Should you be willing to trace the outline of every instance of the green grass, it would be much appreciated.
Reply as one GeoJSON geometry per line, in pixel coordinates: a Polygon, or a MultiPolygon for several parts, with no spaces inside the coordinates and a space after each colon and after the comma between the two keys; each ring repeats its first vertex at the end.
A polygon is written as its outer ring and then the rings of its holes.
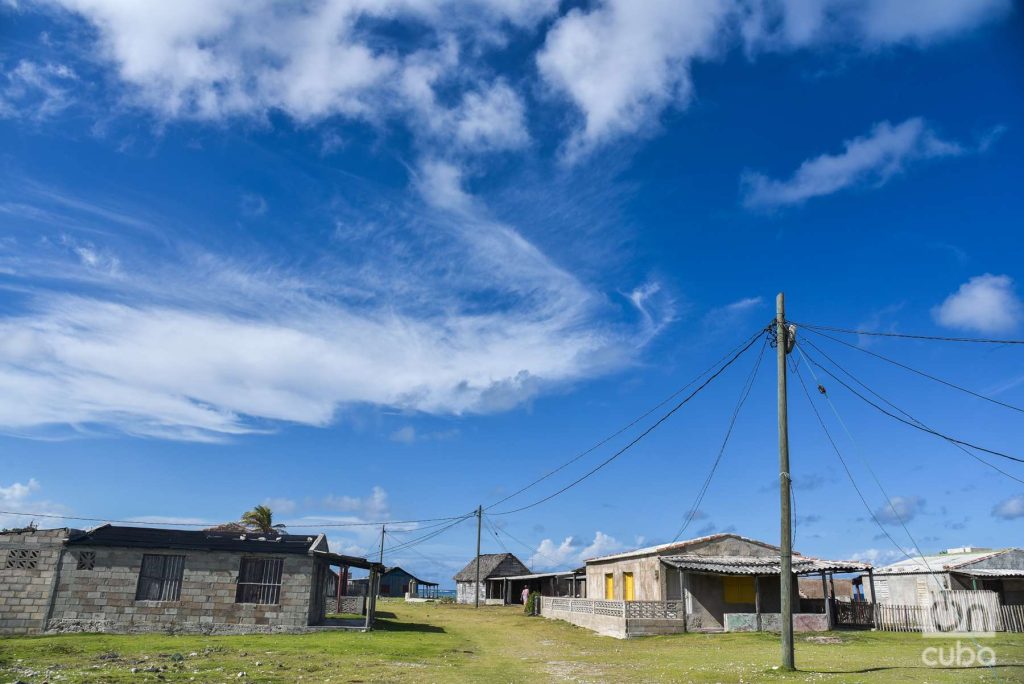
{"type": "Polygon", "coordinates": [[[787,673],[772,669],[779,657],[778,637],[766,634],[689,634],[622,641],[600,636],[565,623],[524,616],[520,608],[390,603],[379,605],[386,617],[378,621],[378,630],[370,633],[334,632],[300,635],[261,635],[230,637],[150,635],[72,635],[0,638],[0,682],[109,682],[182,681],[211,682],[239,681],[239,671],[248,682],[435,682],[442,681],[503,682],[568,681],[574,682],[675,681],[714,682],[806,681],[843,682],[1024,682],[1024,635],[1001,635],[981,642],[996,651],[998,668],[932,669],[920,662],[923,648],[952,643],[911,634],[840,632],[841,644],[817,644],[798,637],[796,655],[799,672],[787,673]]]}

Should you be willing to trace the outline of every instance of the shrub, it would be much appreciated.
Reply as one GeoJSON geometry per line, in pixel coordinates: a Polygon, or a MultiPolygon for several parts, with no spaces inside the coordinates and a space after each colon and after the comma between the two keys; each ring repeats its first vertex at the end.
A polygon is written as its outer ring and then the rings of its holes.
{"type": "Polygon", "coordinates": [[[539,600],[541,595],[540,592],[531,592],[524,607],[524,612],[528,615],[535,615],[539,614],[539,600]]]}

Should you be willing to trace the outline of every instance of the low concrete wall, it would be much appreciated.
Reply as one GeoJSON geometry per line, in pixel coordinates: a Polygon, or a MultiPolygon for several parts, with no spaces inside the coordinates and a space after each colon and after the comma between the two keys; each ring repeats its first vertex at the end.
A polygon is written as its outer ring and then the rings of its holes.
{"type": "Polygon", "coordinates": [[[572,624],[589,629],[603,635],[623,639],[627,637],[626,622],[625,618],[590,613],[572,612],[568,610],[557,610],[553,608],[549,597],[541,597],[541,615],[546,618],[563,620],[572,624]]]}
{"type": "Polygon", "coordinates": [[[685,633],[687,630],[683,620],[665,619],[635,619],[631,618],[626,620],[626,634],[627,638],[642,636],[647,636],[673,634],[685,633]]]}
{"type": "MultiPolygon", "coordinates": [[[[798,613],[793,615],[793,622],[794,632],[820,632],[829,630],[827,616],[822,614],[798,613]]],[[[750,632],[759,631],[757,625],[757,615],[753,613],[725,613],[725,632],[750,632]]],[[[777,613],[761,613],[761,631],[776,632],[781,632],[781,616],[777,613]]]]}

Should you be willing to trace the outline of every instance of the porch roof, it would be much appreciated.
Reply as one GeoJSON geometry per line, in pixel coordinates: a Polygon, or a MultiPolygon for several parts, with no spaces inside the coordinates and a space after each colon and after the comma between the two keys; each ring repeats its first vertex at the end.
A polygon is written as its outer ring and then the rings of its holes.
{"type": "Polygon", "coordinates": [[[379,573],[383,572],[385,568],[382,564],[362,558],[354,557],[321,550],[314,550],[309,553],[316,558],[318,558],[328,561],[331,565],[346,566],[375,571],[379,573]]]}
{"type": "MultiPolygon", "coordinates": [[[[762,557],[748,556],[708,556],[691,554],[661,557],[661,562],[686,571],[730,575],[779,575],[781,571],[780,566],[781,561],[779,555],[762,557]]],[[[794,555],[792,562],[793,573],[798,575],[825,572],[862,572],[872,569],[871,565],[859,562],[830,560],[794,555]]]]}
{"type": "Polygon", "coordinates": [[[584,574],[584,573],[576,571],[563,571],[559,572],[537,573],[503,577],[497,579],[506,580],[525,580],[542,579],[552,577],[556,578],[580,576],[584,574]]]}
{"type": "Polygon", "coordinates": [[[1024,569],[1008,569],[961,568],[949,570],[953,573],[973,577],[988,578],[1017,579],[1024,578],[1024,569]]]}

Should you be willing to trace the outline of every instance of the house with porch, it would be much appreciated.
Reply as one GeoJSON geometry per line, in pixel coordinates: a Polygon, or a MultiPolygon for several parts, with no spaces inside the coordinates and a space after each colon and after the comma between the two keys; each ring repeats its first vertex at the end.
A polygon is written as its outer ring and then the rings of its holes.
{"type": "Polygon", "coordinates": [[[997,594],[999,605],[1024,605],[1024,549],[1018,548],[993,549],[974,547],[960,547],[925,556],[915,556],[874,570],[874,588],[869,578],[861,577],[854,580],[866,597],[875,599],[878,604],[916,606],[932,591],[966,590],[989,591],[997,594]]]}
{"type": "Polygon", "coordinates": [[[350,567],[367,570],[374,587],[383,568],[375,562],[329,552],[326,536],[218,530],[183,530],[105,525],[88,530],[25,528],[0,532],[0,634],[28,634],[48,632],[156,632],[226,634],[314,631],[337,628],[367,630],[372,628],[376,609],[372,598],[360,603],[360,619],[328,619],[330,592],[340,584],[333,565],[346,577],[350,567]]]}
{"type": "MultiPolygon", "coordinates": [[[[675,542],[586,560],[587,599],[542,598],[542,615],[566,620],[608,635],[622,638],[647,634],[662,634],[689,631],[711,632],[732,631],[777,631],[780,627],[780,549],[776,546],[734,534],[718,534],[690,540],[675,542]]],[[[797,581],[793,582],[794,628],[798,631],[825,631],[835,623],[830,609],[834,602],[833,574],[869,572],[871,565],[857,562],[821,559],[794,553],[792,567],[795,576],[814,576],[822,583],[822,594],[832,600],[819,602],[818,612],[802,611],[797,581]]]]}
{"type": "Polygon", "coordinates": [[[480,554],[479,559],[479,572],[480,582],[477,586],[477,559],[471,560],[454,578],[456,585],[456,603],[469,604],[475,603],[478,594],[481,603],[489,605],[502,605],[509,599],[510,583],[505,580],[510,577],[527,575],[531,573],[530,569],[512,553],[501,553],[497,554],[480,554]]]}

